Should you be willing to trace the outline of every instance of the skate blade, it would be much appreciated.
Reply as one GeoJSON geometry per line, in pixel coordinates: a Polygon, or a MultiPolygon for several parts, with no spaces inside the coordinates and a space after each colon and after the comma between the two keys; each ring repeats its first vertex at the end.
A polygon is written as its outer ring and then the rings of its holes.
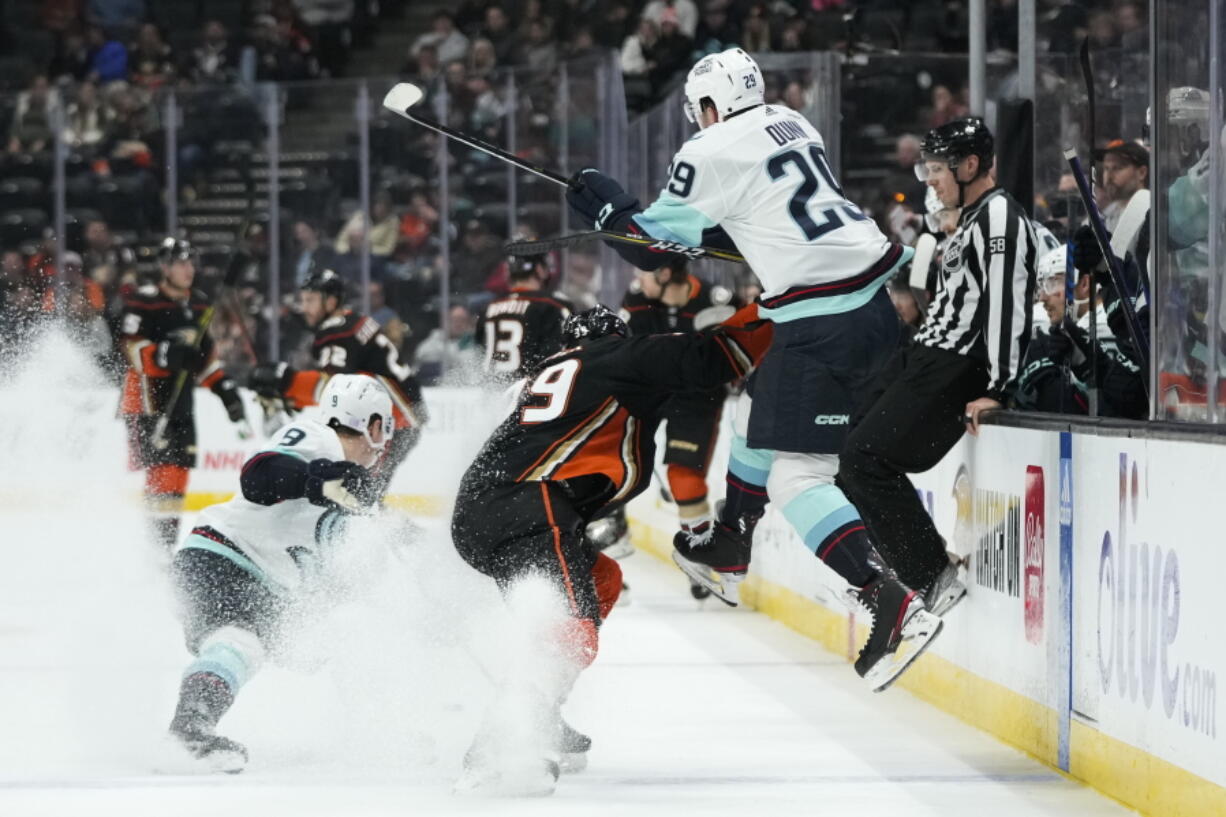
{"type": "Polygon", "coordinates": [[[928,608],[929,612],[939,617],[943,617],[966,598],[967,589],[964,583],[959,580],[954,580],[934,602],[932,606],[928,608]]]}
{"type": "Polygon", "coordinates": [[[739,604],[739,584],[744,578],[743,574],[723,574],[713,570],[707,566],[687,559],[674,549],[672,556],[675,563],[692,582],[708,590],[718,599],[729,606],[736,608],[739,604]]]}
{"type": "Polygon", "coordinates": [[[176,740],[168,739],[163,749],[162,755],[155,763],[152,771],[159,775],[171,775],[194,776],[241,773],[247,764],[247,759],[242,753],[235,751],[215,751],[203,756],[196,756],[176,740]]]}
{"type": "Polygon", "coordinates": [[[864,678],[874,692],[882,692],[889,688],[923,653],[940,632],[944,624],[940,618],[922,608],[909,617],[902,630],[902,637],[896,649],[883,657],[865,674],[864,678]]]}

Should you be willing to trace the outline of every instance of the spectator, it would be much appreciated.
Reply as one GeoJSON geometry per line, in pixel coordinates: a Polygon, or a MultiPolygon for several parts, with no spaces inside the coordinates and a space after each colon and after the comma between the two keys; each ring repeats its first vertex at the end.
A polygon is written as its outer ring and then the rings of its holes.
{"type": "Polygon", "coordinates": [[[573,28],[565,55],[567,59],[581,59],[597,53],[597,46],[591,27],[584,25],[577,25],[573,28]]]}
{"type": "Polygon", "coordinates": [[[292,259],[293,280],[295,288],[300,288],[314,271],[334,268],[337,258],[335,251],[320,240],[317,228],[306,220],[298,220],[293,227],[293,236],[298,248],[292,259]]]}
{"type": "Polygon", "coordinates": [[[706,6],[701,20],[695,32],[695,46],[698,52],[704,55],[723,51],[739,43],[741,38],[739,28],[730,20],[724,0],[711,0],[706,6]]]}
{"type": "Polygon", "coordinates": [[[931,91],[932,108],[928,118],[928,128],[934,128],[967,115],[967,109],[954,95],[946,85],[935,85],[931,91]]]}
{"type": "Polygon", "coordinates": [[[384,287],[380,281],[371,281],[368,290],[368,294],[370,306],[369,313],[370,317],[378,323],[385,334],[391,340],[398,350],[402,349],[409,330],[407,325],[400,317],[386,302],[384,287]]]}
{"type": "Polygon", "coordinates": [[[348,57],[348,46],[353,33],[352,29],[356,4],[355,0],[293,0],[293,7],[310,31],[317,45],[317,59],[323,71],[330,76],[342,76],[348,57]]]}
{"type": "Polygon", "coordinates": [[[916,177],[915,165],[920,161],[920,139],[912,134],[904,134],[896,139],[894,158],[894,164],[884,182],[879,199],[883,204],[894,203],[907,205],[912,212],[922,212],[927,187],[916,177]]]}
{"type": "Polygon", "coordinates": [[[1103,188],[1107,202],[1101,211],[1108,230],[1113,232],[1124,210],[1135,193],[1148,187],[1149,163],[1149,152],[1142,146],[1134,142],[1114,139],[1101,153],[1103,188]]]}
{"type": "Polygon", "coordinates": [[[1148,53],[1148,30],[1146,18],[1145,5],[1137,2],[1123,2],[1116,7],[1115,18],[1115,23],[1120,35],[1120,46],[1126,52],[1148,53]]]}
{"type": "Polygon", "coordinates": [[[319,77],[321,67],[312,52],[309,40],[295,35],[290,16],[279,21],[271,15],[260,15],[256,17],[252,40],[252,46],[255,63],[255,80],[260,81],[300,81],[319,77]]]}
{"type": "Polygon", "coordinates": [[[488,75],[471,76],[466,83],[470,102],[469,129],[487,140],[498,140],[506,112],[506,107],[492,87],[488,75]]]}
{"type": "Polygon", "coordinates": [[[66,78],[78,81],[86,80],[90,71],[91,53],[84,32],[75,26],[57,40],[55,54],[52,59],[48,71],[49,75],[58,79],[66,78]]]}
{"type": "Polygon", "coordinates": [[[138,167],[151,168],[153,151],[148,141],[150,135],[155,129],[155,122],[151,111],[143,98],[132,89],[116,84],[106,98],[113,113],[103,141],[100,145],[100,152],[109,158],[129,161],[138,167]]]}
{"type": "Polygon", "coordinates": [[[794,15],[785,22],[780,37],[778,50],[782,52],[796,52],[810,49],[810,34],[807,19],[800,15],[794,15]]]}
{"type": "Polygon", "coordinates": [[[46,75],[41,74],[34,77],[28,89],[18,95],[10,131],[8,148],[10,152],[36,152],[49,149],[52,141],[51,119],[54,111],[59,105],[58,95],[50,86],[46,75]]]}
{"type": "Polygon", "coordinates": [[[129,50],[129,68],[133,83],[149,90],[155,90],[175,78],[175,62],[171,48],[165,41],[159,28],[154,23],[145,23],[140,28],[137,40],[129,50]]]}
{"type": "Polygon", "coordinates": [[[102,84],[127,79],[128,73],[128,56],[127,49],[122,42],[108,34],[106,30],[98,26],[91,26],[87,31],[86,37],[90,55],[90,75],[102,84]]]}
{"type": "Polygon", "coordinates": [[[419,377],[424,385],[474,385],[482,380],[481,364],[482,356],[474,337],[475,317],[463,304],[451,307],[446,334],[442,328],[434,328],[418,347],[415,353],[415,363],[419,377]]]}
{"type": "Polygon", "coordinates": [[[453,292],[462,295],[473,295],[481,292],[486,281],[494,269],[502,260],[502,251],[499,241],[479,219],[472,219],[467,224],[464,231],[459,252],[453,257],[451,283],[453,292]]]}
{"type": "Polygon", "coordinates": [[[1106,10],[1091,13],[1088,23],[1088,34],[1091,49],[1097,51],[1118,47],[1118,36],[1115,23],[1115,12],[1106,10]]]}
{"type": "Polygon", "coordinates": [[[85,242],[85,250],[83,258],[83,268],[86,275],[101,287],[109,300],[116,297],[122,286],[133,282],[136,269],[136,261],[134,253],[115,239],[106,222],[100,219],[93,219],[86,223],[84,232],[85,242]]]}
{"type": "Polygon", "coordinates": [[[433,18],[432,30],[419,36],[412,46],[412,53],[416,54],[418,49],[427,45],[433,45],[437,50],[438,58],[441,63],[447,64],[457,60],[463,60],[467,54],[469,43],[468,38],[455,28],[454,19],[448,11],[439,11],[433,18]]]}
{"type": "Polygon", "coordinates": [[[440,215],[425,192],[418,190],[411,193],[409,207],[401,220],[399,230],[402,242],[411,250],[415,252],[421,250],[436,232],[440,215]]]}
{"type": "Polygon", "coordinates": [[[624,75],[647,77],[654,67],[654,62],[648,59],[658,39],[658,31],[654,22],[643,18],[639,23],[636,32],[626,38],[621,50],[621,68],[624,75]]]}
{"type": "Polygon", "coordinates": [[[240,56],[238,48],[231,42],[228,32],[223,23],[217,20],[209,20],[204,27],[200,45],[192,49],[184,74],[194,82],[200,84],[226,84],[235,82],[239,74],[240,56]]]}
{"type": "Polygon", "coordinates": [[[489,39],[479,38],[472,42],[468,60],[468,71],[470,75],[490,78],[498,66],[498,58],[495,48],[489,39]]]}
{"type": "Polygon", "coordinates": [[[649,59],[654,65],[651,75],[653,87],[657,92],[676,74],[689,68],[691,63],[692,41],[681,29],[675,8],[665,7],[661,13],[659,22],[660,34],[650,52],[649,59]]]}
{"type": "Polygon", "coordinates": [[[632,35],[638,25],[636,20],[631,14],[628,5],[622,0],[616,0],[600,6],[602,15],[596,22],[594,34],[597,44],[608,49],[623,48],[627,38],[632,35]]]}
{"type": "MultiPolygon", "coordinates": [[[[366,232],[363,222],[359,218],[358,222],[348,227],[343,236],[346,247],[344,252],[337,251],[332,267],[350,286],[350,291],[359,290],[362,277],[363,254],[363,244],[366,232]]],[[[371,253],[369,273],[371,280],[382,280],[385,274],[387,258],[371,253]]]]}
{"type": "Polygon", "coordinates": [[[692,0],[651,0],[642,11],[642,18],[650,20],[662,29],[665,15],[670,11],[682,35],[690,41],[694,38],[699,20],[698,8],[692,0]]]}
{"type": "Polygon", "coordinates": [[[546,20],[538,18],[529,22],[526,31],[519,54],[518,64],[531,70],[543,73],[553,72],[556,67],[558,54],[556,42],[550,37],[549,25],[546,20]]]}
{"type": "Polygon", "coordinates": [[[78,149],[95,146],[102,140],[109,123],[111,112],[103,106],[98,97],[97,86],[91,82],[84,82],[78,87],[75,101],[67,107],[67,125],[64,136],[66,142],[71,146],[78,149]]]}
{"type": "Polygon", "coordinates": [[[485,10],[484,23],[481,29],[481,36],[492,45],[498,62],[505,65],[512,62],[516,47],[516,39],[510,27],[506,12],[501,6],[491,5],[485,10]]]}
{"type": "MultiPolygon", "coordinates": [[[[373,198],[371,204],[371,214],[373,226],[370,232],[371,255],[387,258],[393,254],[397,241],[400,223],[392,209],[391,196],[385,191],[380,191],[373,198]]],[[[365,227],[365,217],[360,208],[352,214],[338,235],[335,244],[336,252],[343,254],[350,252],[350,233],[356,230],[356,235],[361,235],[365,227]]]]}
{"type": "Polygon", "coordinates": [[[741,45],[743,49],[751,53],[758,51],[770,51],[772,46],[769,13],[765,4],[756,2],[747,12],[742,27],[743,32],[741,45]]]}

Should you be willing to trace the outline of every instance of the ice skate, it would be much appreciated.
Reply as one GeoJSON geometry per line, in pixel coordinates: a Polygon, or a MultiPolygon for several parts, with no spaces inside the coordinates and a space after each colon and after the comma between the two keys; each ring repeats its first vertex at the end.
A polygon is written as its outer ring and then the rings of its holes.
{"type": "Polygon", "coordinates": [[[586,531],[588,537],[598,549],[611,558],[618,560],[626,558],[634,554],[635,549],[630,540],[628,525],[623,508],[588,525],[586,531]]]}
{"type": "Polygon", "coordinates": [[[690,536],[682,530],[674,538],[673,560],[692,582],[708,590],[727,605],[736,607],[739,603],[739,583],[744,580],[748,567],[752,542],[752,533],[741,531],[718,522],[709,545],[702,547],[692,546],[690,536]]]}
{"type": "Polygon", "coordinates": [[[967,590],[966,585],[959,577],[960,568],[966,563],[951,553],[947,565],[923,588],[922,593],[926,609],[934,615],[943,617],[966,597],[967,590]]]}
{"type": "Polygon", "coordinates": [[[590,737],[574,729],[563,719],[559,718],[557,726],[555,744],[560,757],[559,764],[560,771],[564,773],[576,773],[584,770],[587,765],[587,754],[592,742],[590,737]]]}
{"type": "Polygon", "coordinates": [[[884,691],[919,657],[944,626],[941,619],[925,609],[921,594],[908,588],[889,573],[872,581],[857,593],[857,599],[868,611],[873,619],[871,632],[854,665],[857,673],[866,680],[875,693],[884,691]]]}
{"type": "Polygon", "coordinates": [[[245,747],[233,740],[213,734],[204,724],[172,724],[170,735],[174,742],[186,752],[187,758],[180,758],[178,763],[164,764],[162,770],[168,772],[205,774],[220,773],[236,774],[243,771],[248,761],[248,755],[245,747]]]}

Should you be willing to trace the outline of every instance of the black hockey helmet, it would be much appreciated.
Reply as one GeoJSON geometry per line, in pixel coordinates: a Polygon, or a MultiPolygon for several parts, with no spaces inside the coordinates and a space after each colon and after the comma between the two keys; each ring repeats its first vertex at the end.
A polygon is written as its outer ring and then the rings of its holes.
{"type": "Polygon", "coordinates": [[[166,265],[179,260],[195,260],[197,256],[197,250],[190,242],[185,239],[168,236],[160,243],[158,251],[158,260],[160,264],[166,265]]]}
{"type": "Polygon", "coordinates": [[[563,342],[565,346],[572,346],[581,341],[594,340],[609,335],[628,336],[628,329],[626,324],[617,314],[602,304],[598,304],[587,310],[573,314],[565,319],[562,329],[563,342]]]}
{"type": "Polygon", "coordinates": [[[923,161],[937,160],[946,162],[951,170],[955,170],[963,160],[971,156],[979,157],[979,169],[976,177],[989,173],[994,157],[994,139],[984,120],[979,117],[963,117],[932,129],[927,133],[921,142],[921,161],[916,168],[921,181],[926,181],[927,176],[923,161]]]}
{"type": "Polygon", "coordinates": [[[550,277],[550,272],[548,266],[548,256],[544,254],[518,256],[514,255],[508,256],[508,275],[511,280],[521,281],[536,275],[543,281],[550,277]],[[543,269],[543,272],[538,272],[538,269],[543,269]]]}
{"type": "Polygon", "coordinates": [[[346,290],[345,282],[339,274],[330,269],[322,269],[312,273],[301,287],[301,290],[317,292],[325,296],[334,296],[341,302],[345,300],[346,290]]]}

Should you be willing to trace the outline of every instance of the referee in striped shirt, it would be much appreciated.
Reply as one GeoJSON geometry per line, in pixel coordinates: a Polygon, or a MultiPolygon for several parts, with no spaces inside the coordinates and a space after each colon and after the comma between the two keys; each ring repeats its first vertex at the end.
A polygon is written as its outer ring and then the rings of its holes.
{"type": "Polygon", "coordinates": [[[922,144],[922,158],[915,170],[946,207],[962,208],[958,228],[945,244],[933,304],[912,345],[897,351],[853,416],[852,429],[841,452],[838,483],[860,511],[878,547],[907,586],[921,590],[929,609],[940,616],[966,594],[943,542],[907,475],[933,468],[967,430],[976,435],[981,412],[1001,407],[1014,386],[1031,332],[1031,318],[1036,282],[1036,235],[1025,210],[995,183],[991,173],[994,157],[993,137],[981,118],[958,119],[929,131],[922,144]]]}

